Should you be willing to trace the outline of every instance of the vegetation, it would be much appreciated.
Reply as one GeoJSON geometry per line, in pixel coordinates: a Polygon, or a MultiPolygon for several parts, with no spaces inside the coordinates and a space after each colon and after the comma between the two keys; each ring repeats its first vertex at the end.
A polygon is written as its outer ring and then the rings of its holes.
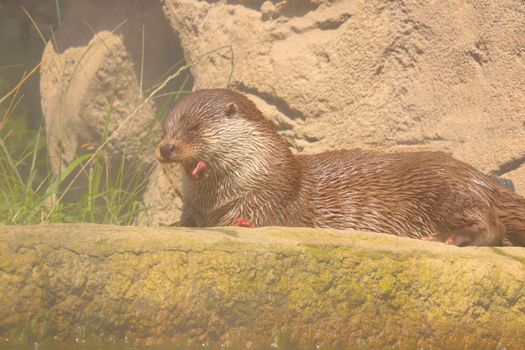
{"type": "MultiPolygon", "coordinates": [[[[97,146],[87,145],[85,151],[56,174],[53,173],[47,151],[45,128],[42,124],[42,118],[29,118],[30,113],[34,113],[24,102],[27,97],[25,93],[31,89],[35,90],[35,82],[39,66],[33,62],[28,70],[26,65],[6,64],[4,56],[4,62],[0,62],[0,223],[15,224],[27,224],[61,222],[91,222],[126,225],[134,223],[140,212],[149,209],[144,207],[142,197],[151,167],[140,162],[126,160],[126,149],[121,161],[110,161],[104,149],[117,130],[105,130],[97,146]],[[25,71],[14,84],[12,78],[22,67],[25,71]]],[[[155,98],[168,95],[169,97],[159,111],[159,119],[166,113],[167,107],[176,98],[185,91],[186,79],[182,85],[173,91],[165,91],[166,85],[177,76],[187,72],[188,66],[180,62],[168,72],[164,78],[149,90],[142,91],[142,98],[137,107],[122,123],[119,128],[129,121],[143,104],[155,98]]],[[[44,43],[48,42],[28,11],[22,8],[37,35],[44,43]]],[[[57,17],[60,22],[60,9],[57,2],[57,17]]],[[[107,120],[111,119],[112,109],[107,112],[107,120]]],[[[12,46],[12,40],[0,44],[12,46]]],[[[69,82],[65,82],[66,89],[69,82]]]]}
{"type": "MultiPolygon", "coordinates": [[[[126,149],[122,158],[118,163],[110,162],[104,150],[112,134],[107,130],[101,137],[98,148],[88,146],[88,152],[78,156],[57,174],[53,174],[47,152],[47,148],[44,126],[34,130],[23,127],[29,125],[21,122],[16,123],[12,120],[20,120],[17,108],[24,97],[19,94],[23,83],[9,93],[3,96],[0,103],[3,113],[0,123],[0,222],[11,224],[32,224],[44,222],[92,222],[118,224],[132,224],[141,211],[145,209],[141,197],[151,168],[138,161],[132,162],[126,160],[126,149]]],[[[111,118],[111,110],[106,118],[111,118]]]]}

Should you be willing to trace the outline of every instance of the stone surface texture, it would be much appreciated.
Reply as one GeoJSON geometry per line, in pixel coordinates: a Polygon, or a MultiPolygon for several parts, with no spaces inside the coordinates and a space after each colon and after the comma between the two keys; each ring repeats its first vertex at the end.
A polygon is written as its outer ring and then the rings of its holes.
{"type": "MultiPolygon", "coordinates": [[[[154,11],[160,25],[167,21],[169,29],[162,29],[165,40],[149,40],[151,46],[180,45],[182,51],[158,49],[150,57],[175,63],[182,58],[193,65],[191,69],[195,88],[230,87],[251,96],[298,152],[315,152],[332,149],[358,147],[391,150],[443,150],[487,173],[494,173],[514,180],[518,193],[525,194],[525,4],[522,0],[438,1],[399,0],[385,1],[341,0],[225,1],[163,0],[162,10],[154,11]]],[[[137,95],[138,70],[130,68],[136,54],[121,42],[123,37],[136,44],[142,36],[125,35],[98,27],[90,40],[69,28],[80,26],[83,6],[90,6],[100,13],[114,9],[119,16],[114,25],[144,4],[139,1],[129,2],[121,0],[109,3],[100,1],[73,6],[62,26],[72,47],[60,52],[50,43],[44,52],[42,82],[44,111],[51,135],[57,134],[58,104],[55,90],[62,78],[60,71],[52,68],[53,59],[78,60],[84,47],[97,37],[108,37],[120,59],[116,60],[102,49],[95,50],[84,67],[85,76],[75,80],[82,88],[66,98],[68,136],[75,140],[83,137],[84,125],[99,123],[108,104],[104,102],[114,93],[106,86],[117,73],[133,82],[125,87],[117,85],[115,102],[128,106],[128,100],[137,95]]],[[[165,174],[159,171],[152,179],[151,193],[146,195],[147,202],[156,209],[172,196],[158,197],[155,186],[165,174]]],[[[160,209],[152,211],[148,223],[176,222],[179,205],[174,203],[170,218],[160,209]]],[[[157,107],[149,104],[141,112],[140,120],[149,121],[157,107]]],[[[143,129],[142,122],[132,124],[135,131],[125,131],[135,142],[143,129]]],[[[147,69],[161,71],[170,65],[146,60],[147,69]]],[[[135,26],[135,18],[130,15],[127,23],[135,26]]],[[[145,27],[156,31],[155,22],[145,27]]],[[[128,110],[124,108],[118,117],[123,118],[128,110]]],[[[99,130],[92,128],[92,134],[95,139],[99,130]]],[[[116,152],[122,148],[122,142],[116,145],[116,152]]]]}
{"type": "Polygon", "coordinates": [[[258,349],[278,348],[363,349],[522,349],[525,325],[525,248],[463,248],[379,234],[350,231],[279,228],[240,229],[230,228],[199,229],[128,227],[85,225],[41,225],[36,226],[0,226],[0,333],[3,339],[24,339],[32,343],[51,338],[62,340],[102,336],[106,339],[178,344],[182,348],[193,346],[209,348],[258,349]]]}

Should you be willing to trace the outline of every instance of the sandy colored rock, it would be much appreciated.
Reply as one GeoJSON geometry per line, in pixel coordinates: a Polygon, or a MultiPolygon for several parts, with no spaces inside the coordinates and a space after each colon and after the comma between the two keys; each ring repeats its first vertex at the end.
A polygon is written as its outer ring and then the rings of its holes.
{"type": "Polygon", "coordinates": [[[349,231],[277,228],[245,229],[188,229],[74,225],[0,226],[0,334],[3,339],[21,337],[32,342],[55,337],[60,340],[103,335],[107,338],[169,343],[244,346],[249,341],[255,349],[268,347],[272,344],[292,348],[318,345],[322,348],[400,348],[437,349],[466,348],[519,349],[522,345],[525,326],[525,250],[521,248],[461,248],[379,234],[349,231]]]}
{"type": "MultiPolygon", "coordinates": [[[[289,119],[299,145],[298,150],[311,152],[335,148],[365,147],[426,148],[444,150],[486,172],[493,171],[501,175],[522,166],[525,144],[521,141],[525,135],[524,115],[525,95],[525,4],[518,0],[508,0],[501,2],[481,1],[468,5],[461,1],[442,2],[394,1],[304,1],[258,2],[247,5],[207,1],[171,0],[166,2],[166,12],[188,57],[195,57],[214,47],[231,44],[234,54],[234,65],[230,86],[244,92],[256,95],[280,109],[289,119]],[[265,16],[269,11],[276,16],[278,7],[282,8],[277,17],[265,16]]],[[[230,77],[230,58],[225,54],[214,56],[193,69],[197,88],[226,86],[230,77]]]]}
{"type": "Polygon", "coordinates": [[[150,176],[150,181],[144,193],[143,197],[146,204],[145,210],[140,214],[137,221],[142,225],[151,225],[172,226],[178,224],[182,208],[181,192],[179,190],[182,174],[178,165],[172,165],[163,167],[157,166],[150,176]]]}

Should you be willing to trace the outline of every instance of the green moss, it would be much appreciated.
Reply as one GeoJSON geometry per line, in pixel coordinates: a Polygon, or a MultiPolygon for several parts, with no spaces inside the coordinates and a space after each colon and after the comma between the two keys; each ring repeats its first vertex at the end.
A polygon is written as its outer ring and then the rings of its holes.
{"type": "MultiPolygon", "coordinates": [[[[0,234],[0,245],[17,246],[18,242],[33,242],[38,249],[30,249],[16,256],[8,249],[5,269],[13,271],[14,277],[0,279],[1,299],[19,303],[17,320],[33,320],[25,326],[25,340],[54,335],[61,337],[97,335],[101,332],[117,338],[127,336],[141,341],[181,339],[199,344],[244,344],[249,340],[255,348],[267,349],[280,333],[278,343],[287,346],[359,348],[477,348],[501,346],[517,347],[525,321],[525,272],[518,261],[484,250],[426,251],[416,245],[415,252],[408,250],[402,252],[362,244],[359,235],[351,240],[344,236],[339,244],[312,243],[312,231],[300,238],[300,231],[295,232],[290,244],[284,232],[278,244],[272,240],[279,231],[240,231],[238,236],[225,236],[220,232],[203,231],[201,238],[183,230],[175,230],[177,235],[166,235],[164,230],[141,228],[107,232],[92,226],[88,234],[81,231],[82,226],[60,226],[61,238],[58,242],[52,226],[24,228],[8,228],[17,234],[0,234]],[[301,238],[306,243],[297,245],[301,238]]],[[[0,328],[21,330],[10,313],[0,318],[0,328]]]]}
{"type": "Polygon", "coordinates": [[[504,251],[500,248],[497,248],[493,247],[491,248],[490,248],[493,252],[497,254],[514,260],[521,263],[523,265],[525,265],[525,258],[514,256],[516,255],[509,254],[504,251]]]}

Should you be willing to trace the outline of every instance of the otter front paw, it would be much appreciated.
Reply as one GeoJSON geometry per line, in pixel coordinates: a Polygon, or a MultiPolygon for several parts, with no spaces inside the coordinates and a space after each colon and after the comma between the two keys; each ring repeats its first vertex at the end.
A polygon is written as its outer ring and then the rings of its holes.
{"type": "Polygon", "coordinates": [[[234,226],[244,227],[253,228],[255,227],[255,225],[251,220],[239,219],[235,221],[234,226]]]}

